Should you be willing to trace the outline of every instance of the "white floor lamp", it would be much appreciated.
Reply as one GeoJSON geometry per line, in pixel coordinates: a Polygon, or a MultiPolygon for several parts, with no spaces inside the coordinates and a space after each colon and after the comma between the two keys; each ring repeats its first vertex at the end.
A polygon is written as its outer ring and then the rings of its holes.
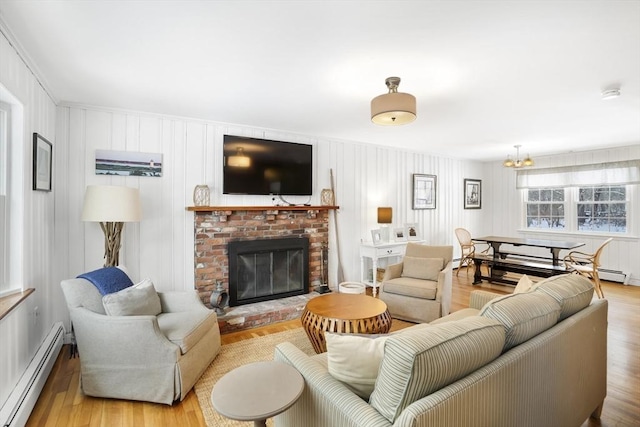
{"type": "Polygon", "coordinates": [[[89,185],[86,189],[81,220],[89,222],[99,222],[105,236],[105,267],[119,265],[119,252],[121,245],[120,240],[124,222],[138,222],[141,218],[141,209],[138,189],[121,186],[113,186],[89,185]]]}

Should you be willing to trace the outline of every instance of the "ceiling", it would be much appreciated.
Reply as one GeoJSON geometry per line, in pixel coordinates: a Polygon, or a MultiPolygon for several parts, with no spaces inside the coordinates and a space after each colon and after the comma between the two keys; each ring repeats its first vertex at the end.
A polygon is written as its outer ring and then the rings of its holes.
{"type": "Polygon", "coordinates": [[[515,154],[514,144],[522,144],[521,154],[542,155],[640,143],[640,1],[273,1],[58,1],[0,0],[0,19],[6,32],[19,43],[32,68],[57,102],[113,107],[258,127],[311,136],[384,145],[459,158],[494,160],[515,154]],[[370,100],[386,92],[385,79],[390,76],[401,76],[400,90],[417,96],[418,120],[405,126],[383,127],[370,123],[370,100]],[[601,91],[620,86],[621,97],[603,102],[601,91]]]}

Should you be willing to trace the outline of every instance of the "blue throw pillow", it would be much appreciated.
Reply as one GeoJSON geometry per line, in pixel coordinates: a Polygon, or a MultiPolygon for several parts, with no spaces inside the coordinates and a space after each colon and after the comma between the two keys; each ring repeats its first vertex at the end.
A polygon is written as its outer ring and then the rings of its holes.
{"type": "Polygon", "coordinates": [[[83,278],[91,282],[99,291],[102,296],[119,291],[133,285],[133,283],[124,271],[116,267],[105,267],[103,268],[82,274],[77,277],[79,278],[83,278]]]}

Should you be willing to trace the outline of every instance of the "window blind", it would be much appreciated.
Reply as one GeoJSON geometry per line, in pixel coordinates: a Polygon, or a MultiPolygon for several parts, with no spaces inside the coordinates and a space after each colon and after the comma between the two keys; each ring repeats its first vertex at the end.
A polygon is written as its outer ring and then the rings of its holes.
{"type": "Polygon", "coordinates": [[[516,171],[516,189],[569,187],[595,185],[615,185],[640,184],[640,159],[616,162],[536,169],[522,170],[516,171]]]}

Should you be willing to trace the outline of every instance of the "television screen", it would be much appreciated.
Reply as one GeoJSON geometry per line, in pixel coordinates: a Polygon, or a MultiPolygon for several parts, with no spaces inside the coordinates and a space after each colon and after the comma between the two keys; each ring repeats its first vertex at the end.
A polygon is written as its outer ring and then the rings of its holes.
{"type": "Polygon", "coordinates": [[[228,135],[224,135],[223,152],[223,194],[272,195],[312,195],[312,145],[228,135]]]}

